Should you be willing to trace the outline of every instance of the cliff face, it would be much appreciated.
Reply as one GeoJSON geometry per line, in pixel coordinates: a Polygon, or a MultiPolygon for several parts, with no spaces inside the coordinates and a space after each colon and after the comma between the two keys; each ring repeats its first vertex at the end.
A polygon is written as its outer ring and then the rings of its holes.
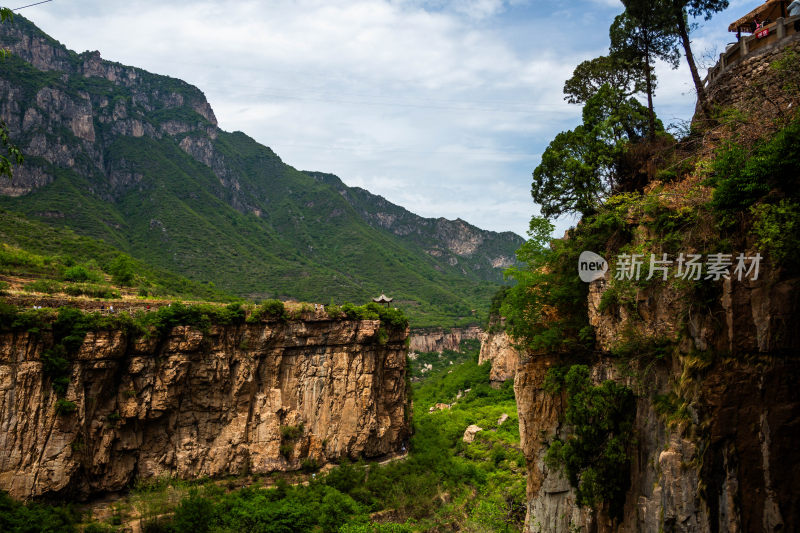
{"type": "Polygon", "coordinates": [[[800,436],[800,397],[796,385],[800,376],[800,362],[792,359],[764,356],[745,361],[726,360],[698,369],[696,359],[686,356],[664,362],[644,372],[648,380],[643,383],[630,376],[632,370],[607,357],[592,364],[592,376],[598,382],[611,378],[639,392],[634,428],[635,442],[623,522],[613,527],[609,521],[577,505],[573,489],[560,473],[547,468],[543,461],[548,443],[555,434],[564,435],[559,420],[565,406],[564,399],[544,391],[542,385],[548,366],[562,363],[558,358],[538,357],[522,363],[515,379],[522,445],[528,464],[528,509],[526,532],[601,531],[636,532],[680,531],[695,532],[795,531],[800,525],[800,493],[795,482],[799,473],[797,443],[800,436]],[[669,393],[680,378],[691,383],[692,419],[685,428],[669,427],[655,411],[653,395],[669,393]]]}
{"type": "Polygon", "coordinates": [[[487,361],[491,361],[491,366],[490,379],[494,385],[514,378],[521,358],[520,351],[512,346],[511,340],[505,331],[497,332],[484,332],[481,336],[481,345],[479,357],[479,365],[487,361]]]}
{"type": "Polygon", "coordinates": [[[465,328],[452,328],[447,330],[439,328],[411,330],[409,350],[413,352],[441,352],[445,350],[457,351],[462,341],[470,339],[480,339],[483,332],[479,326],[472,326],[465,328]]]}
{"type": "Polygon", "coordinates": [[[75,403],[75,412],[57,415],[51,381],[43,372],[41,356],[49,341],[47,336],[24,332],[0,334],[0,488],[19,498],[58,494],[79,497],[123,488],[134,480],[160,476],[197,477],[297,469],[306,458],[322,463],[344,457],[375,457],[398,451],[407,437],[406,399],[405,333],[393,332],[386,341],[379,333],[380,321],[286,321],[211,328],[207,333],[184,326],[174,328],[165,339],[132,339],[117,331],[89,332],[72,365],[66,399],[75,403]]]}
{"type": "MultiPolygon", "coordinates": [[[[559,472],[550,470],[542,459],[554,436],[565,437],[568,429],[562,423],[567,398],[544,391],[543,382],[549,367],[574,363],[564,354],[527,354],[521,362],[515,380],[522,444],[528,464],[528,511],[525,530],[532,532],[602,531],[631,532],[763,532],[800,530],[800,491],[796,482],[800,473],[800,391],[797,386],[800,379],[800,334],[795,326],[800,316],[800,278],[796,269],[781,267],[765,259],[758,279],[699,280],[701,296],[667,286],[635,285],[626,304],[609,297],[613,270],[589,286],[588,319],[595,332],[598,353],[582,361],[589,366],[594,383],[609,379],[630,387],[636,395],[630,479],[621,522],[613,523],[605,515],[577,506],[574,490],[559,472]],[[646,343],[654,341],[665,342],[670,348],[659,353],[646,343]],[[619,348],[628,342],[629,355],[620,357],[619,348]],[[640,344],[630,344],[632,330],[640,344]]],[[[747,60],[721,77],[708,93],[722,105],[759,117],[755,130],[740,134],[758,136],[758,127],[792,108],[788,99],[767,96],[784,86],[769,63],[782,56],[777,51],[747,60]]],[[[645,248],[655,238],[652,225],[627,213],[634,247],[645,248]]],[[[755,255],[753,238],[742,238],[738,252],[755,255]]],[[[706,135],[712,146],[721,128],[706,135]]]]}

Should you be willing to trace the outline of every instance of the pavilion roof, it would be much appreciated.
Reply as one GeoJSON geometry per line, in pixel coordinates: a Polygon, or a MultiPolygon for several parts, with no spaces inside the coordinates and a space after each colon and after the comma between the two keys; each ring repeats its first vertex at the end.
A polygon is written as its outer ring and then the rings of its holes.
{"type": "Polygon", "coordinates": [[[730,24],[729,29],[730,32],[746,31],[752,33],[755,31],[755,24],[754,20],[757,15],[760,21],[769,20],[773,21],[784,16],[785,10],[786,0],[768,0],[760,5],[749,13],[736,21],[730,24]]]}
{"type": "Polygon", "coordinates": [[[382,293],[378,298],[373,298],[373,301],[377,303],[389,303],[393,301],[393,298],[390,298],[386,296],[386,295],[382,293]]]}

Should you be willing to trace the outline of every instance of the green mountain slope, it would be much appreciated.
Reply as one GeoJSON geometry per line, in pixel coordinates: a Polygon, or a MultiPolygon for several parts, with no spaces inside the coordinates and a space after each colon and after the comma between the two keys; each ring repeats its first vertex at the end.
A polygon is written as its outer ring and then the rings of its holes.
{"type": "Polygon", "coordinates": [[[217,128],[215,115],[199,90],[181,81],[102,60],[97,52],[77,54],[66,49],[20,16],[0,27],[0,44],[15,54],[0,65],[0,113],[27,158],[10,183],[0,183],[0,207],[104,241],[141,260],[196,281],[212,281],[223,290],[251,298],[279,297],[321,302],[350,300],[360,302],[384,292],[394,297],[416,325],[455,324],[484,319],[489,300],[521,239],[517,235],[482,231],[461,221],[424,219],[363,190],[347,187],[335,176],[301,172],[283,163],[274,152],[240,132],[228,133],[217,128]]]}

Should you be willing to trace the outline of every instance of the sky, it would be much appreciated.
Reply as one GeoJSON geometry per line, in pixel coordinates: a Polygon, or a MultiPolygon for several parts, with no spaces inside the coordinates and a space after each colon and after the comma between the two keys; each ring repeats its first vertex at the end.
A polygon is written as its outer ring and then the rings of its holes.
{"type": "MultiPolygon", "coordinates": [[[[608,28],[623,6],[618,0],[270,0],[209,1],[205,0],[54,0],[19,12],[74,51],[99,50],[103,58],[188,81],[204,91],[223,130],[244,132],[275,151],[287,163],[299,169],[335,173],[347,184],[364,188],[425,217],[460,218],[481,228],[525,235],[530,217],[539,213],[530,196],[531,175],[548,143],[561,131],[572,129],[580,122],[580,106],[564,103],[562,89],[578,62],[608,53],[608,28]]],[[[696,97],[684,59],[676,71],[659,64],[655,109],[665,124],[691,119],[696,97]]],[[[709,67],[731,39],[726,26],[761,2],[732,0],[730,8],[709,21],[701,21],[693,34],[693,48],[700,64],[709,67]]],[[[555,232],[559,235],[576,220],[559,219],[555,232]]]]}

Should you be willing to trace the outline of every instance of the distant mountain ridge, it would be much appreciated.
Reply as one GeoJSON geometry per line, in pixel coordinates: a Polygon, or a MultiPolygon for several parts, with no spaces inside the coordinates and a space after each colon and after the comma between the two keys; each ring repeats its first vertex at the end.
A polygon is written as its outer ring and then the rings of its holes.
{"type": "Polygon", "coordinates": [[[354,207],[364,220],[374,228],[386,231],[407,243],[421,246],[426,253],[437,259],[443,268],[452,267],[460,270],[462,274],[486,280],[501,281],[503,270],[515,263],[514,252],[524,241],[512,231],[499,233],[480,229],[460,219],[450,220],[443,218],[424,218],[360,187],[347,187],[337,175],[319,172],[303,171],[309,175],[332,186],[354,207]]]}
{"type": "Polygon", "coordinates": [[[241,133],[220,131],[213,111],[200,90],[182,81],[102,59],[98,52],[73,53],[20,16],[13,23],[0,25],[0,44],[14,54],[0,65],[0,113],[26,157],[25,164],[15,170],[14,180],[0,182],[0,207],[90,236],[100,238],[135,257],[198,281],[213,282],[228,291],[255,298],[276,297],[321,301],[362,301],[383,291],[397,298],[418,325],[466,323],[480,319],[522,240],[517,234],[484,231],[464,222],[422,218],[363,189],[347,187],[336,176],[317,172],[301,172],[283,163],[273,151],[241,133]]]}

